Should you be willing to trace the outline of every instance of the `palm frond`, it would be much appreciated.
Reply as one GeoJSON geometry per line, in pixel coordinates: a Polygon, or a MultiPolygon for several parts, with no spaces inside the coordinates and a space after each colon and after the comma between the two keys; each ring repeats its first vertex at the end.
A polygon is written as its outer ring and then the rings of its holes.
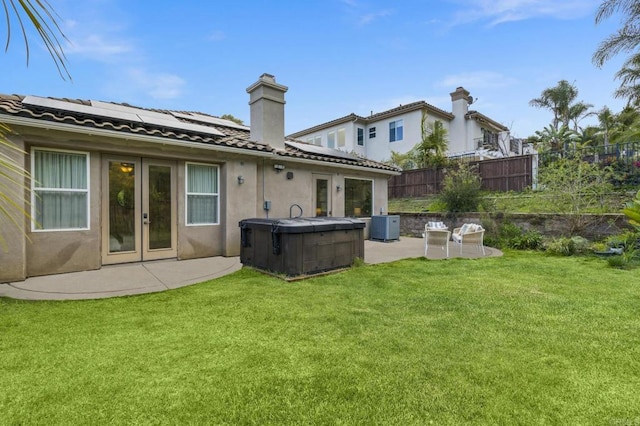
{"type": "Polygon", "coordinates": [[[24,41],[28,66],[30,57],[30,48],[25,21],[21,15],[25,14],[28,22],[33,26],[44,43],[60,75],[63,80],[72,79],[67,66],[67,59],[61,44],[61,39],[69,41],[57,22],[57,14],[47,0],[2,0],[7,24],[7,40],[5,51],[7,50],[10,44],[11,36],[11,15],[15,15],[24,41]]]}

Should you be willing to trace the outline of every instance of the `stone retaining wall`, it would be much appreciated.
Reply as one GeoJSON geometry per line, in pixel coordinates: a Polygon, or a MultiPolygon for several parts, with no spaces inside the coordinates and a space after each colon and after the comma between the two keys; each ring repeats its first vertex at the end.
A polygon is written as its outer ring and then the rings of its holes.
{"type": "Polygon", "coordinates": [[[487,230],[496,229],[501,223],[511,223],[526,231],[532,229],[539,231],[543,235],[549,237],[555,237],[579,235],[592,241],[596,241],[632,229],[626,218],[623,214],[580,215],[538,214],[527,214],[521,213],[505,214],[463,213],[455,215],[444,213],[393,213],[388,214],[400,215],[400,234],[406,236],[421,237],[426,223],[430,221],[443,221],[452,231],[454,227],[459,227],[464,223],[481,223],[487,230]]]}

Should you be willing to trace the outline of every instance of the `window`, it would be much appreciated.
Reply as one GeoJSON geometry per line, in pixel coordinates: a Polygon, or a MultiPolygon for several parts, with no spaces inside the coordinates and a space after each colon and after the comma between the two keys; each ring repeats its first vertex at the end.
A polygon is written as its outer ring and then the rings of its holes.
{"type": "Polygon", "coordinates": [[[187,163],[186,195],[187,199],[186,206],[186,218],[187,225],[209,225],[218,224],[219,220],[219,210],[218,167],[210,165],[187,163]]]}
{"type": "Polygon", "coordinates": [[[389,141],[392,142],[397,141],[401,141],[403,138],[403,120],[401,119],[399,120],[393,121],[389,123],[389,141]]]}
{"type": "Polygon", "coordinates": [[[77,152],[33,149],[32,154],[32,216],[35,220],[32,230],[66,230],[89,229],[89,154],[77,152]]]}
{"type": "Polygon", "coordinates": [[[346,142],[346,138],[345,133],[346,135],[345,128],[340,128],[342,129],[338,129],[337,134],[337,146],[340,147],[344,147],[346,142]]]}
{"type": "Polygon", "coordinates": [[[328,133],[327,146],[330,148],[335,148],[335,144],[336,136],[335,131],[332,131],[328,133]]]}
{"type": "Polygon", "coordinates": [[[372,205],[373,183],[371,180],[354,179],[345,178],[345,188],[344,192],[345,200],[345,216],[350,217],[370,217],[373,209],[372,205]]]}
{"type": "MultiPolygon", "coordinates": [[[[360,146],[364,146],[364,129],[362,128],[357,128],[357,145],[360,146]]],[[[375,131],[375,128],[374,129],[375,131]]]]}
{"type": "Polygon", "coordinates": [[[321,144],[322,139],[321,136],[317,136],[313,137],[310,137],[306,139],[306,142],[310,144],[318,145],[322,145],[321,144]]]}
{"type": "Polygon", "coordinates": [[[369,139],[372,139],[376,137],[376,127],[370,127],[369,130],[369,139]]]}

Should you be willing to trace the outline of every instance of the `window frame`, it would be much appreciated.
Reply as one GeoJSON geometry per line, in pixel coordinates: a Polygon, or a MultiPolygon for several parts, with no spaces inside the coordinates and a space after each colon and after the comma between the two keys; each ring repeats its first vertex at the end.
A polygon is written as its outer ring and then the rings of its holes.
{"type": "Polygon", "coordinates": [[[403,125],[403,119],[398,119],[389,122],[389,142],[395,142],[402,141],[404,136],[403,125]]]}
{"type": "Polygon", "coordinates": [[[220,166],[216,164],[195,162],[185,162],[185,172],[184,176],[185,186],[184,223],[186,227],[213,226],[220,225],[220,166]],[[199,223],[189,223],[189,195],[208,195],[215,197],[216,213],[215,222],[199,223]],[[197,193],[189,192],[189,165],[200,166],[215,168],[216,180],[216,193],[197,193]]]}
{"type": "Polygon", "coordinates": [[[90,221],[91,217],[91,201],[90,203],[91,196],[90,165],[91,157],[89,151],[80,151],[40,147],[32,147],[30,152],[31,158],[30,164],[31,168],[30,190],[31,194],[31,232],[37,233],[42,232],[57,232],[84,231],[92,229],[90,221]],[[36,172],[36,158],[35,151],[46,152],[54,152],[85,156],[86,189],[85,189],[36,187],[35,170],[36,172]],[[61,228],[47,229],[38,227],[37,218],[37,210],[36,212],[38,192],[86,193],[86,227],[68,228],[61,228]]]}
{"type": "Polygon", "coordinates": [[[375,126],[368,128],[368,135],[369,139],[373,139],[376,138],[376,128],[375,126]]]}
{"type": "Polygon", "coordinates": [[[374,203],[375,193],[374,180],[372,179],[357,177],[351,177],[345,176],[344,181],[344,200],[345,212],[344,216],[347,217],[365,218],[373,216],[375,211],[375,207],[374,203]],[[347,212],[347,196],[348,192],[347,183],[349,180],[370,182],[371,197],[370,204],[370,212],[368,215],[364,214],[357,216],[352,212],[347,212]]]}
{"type": "Polygon", "coordinates": [[[336,143],[336,147],[338,148],[342,148],[346,146],[346,129],[344,128],[340,128],[338,129],[337,130],[336,143]]]}
{"type": "Polygon", "coordinates": [[[356,142],[357,146],[364,146],[364,128],[362,127],[357,127],[356,132],[356,142]]]}
{"type": "Polygon", "coordinates": [[[327,147],[330,148],[336,148],[336,131],[334,130],[327,132],[327,147]]]}

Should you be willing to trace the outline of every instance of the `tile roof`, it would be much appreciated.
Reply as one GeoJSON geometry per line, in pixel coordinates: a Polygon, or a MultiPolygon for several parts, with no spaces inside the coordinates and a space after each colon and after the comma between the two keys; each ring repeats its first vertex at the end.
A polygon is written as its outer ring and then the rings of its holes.
{"type": "Polygon", "coordinates": [[[454,115],[425,102],[426,101],[419,101],[402,105],[397,107],[365,117],[352,113],[346,116],[330,121],[312,127],[289,135],[289,137],[297,137],[318,131],[340,124],[353,121],[360,121],[367,124],[383,119],[396,116],[400,114],[417,110],[425,109],[430,112],[441,116],[450,120],[454,120],[454,115]]]}
{"type": "MultiPolygon", "coordinates": [[[[362,158],[346,159],[309,152],[287,145],[285,150],[278,150],[266,144],[250,140],[250,128],[227,120],[223,120],[208,114],[197,112],[142,108],[123,103],[112,103],[112,105],[138,109],[142,113],[147,112],[165,114],[174,120],[209,127],[215,130],[209,133],[188,129],[180,129],[167,127],[160,124],[133,121],[56,108],[44,107],[23,103],[25,96],[0,94],[0,122],[2,122],[2,115],[6,115],[67,124],[81,127],[102,129],[117,132],[159,137],[176,140],[237,149],[246,152],[249,156],[253,152],[272,153],[279,156],[359,167],[391,172],[400,172],[396,167],[362,158]],[[196,115],[214,120],[216,124],[209,122],[205,123],[194,119],[193,123],[185,117],[196,115]],[[221,132],[222,136],[213,133],[221,132]]],[[[91,107],[91,101],[62,98],[45,98],[53,100],[91,107]]]]}
{"type": "Polygon", "coordinates": [[[464,116],[468,119],[474,119],[478,121],[483,124],[493,126],[495,129],[503,131],[509,131],[508,127],[505,126],[488,117],[485,115],[474,110],[471,110],[464,116]]]}

